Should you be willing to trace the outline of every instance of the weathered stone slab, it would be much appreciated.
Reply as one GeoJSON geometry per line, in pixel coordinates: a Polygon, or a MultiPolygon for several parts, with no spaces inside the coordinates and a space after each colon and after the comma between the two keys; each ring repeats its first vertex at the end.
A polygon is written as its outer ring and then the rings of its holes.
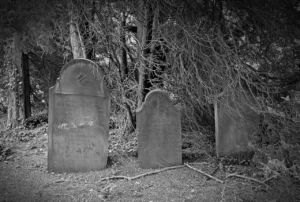
{"type": "Polygon", "coordinates": [[[253,135],[259,128],[259,116],[250,106],[255,106],[255,100],[249,92],[249,95],[238,97],[240,98],[233,101],[232,95],[228,97],[229,108],[223,103],[219,103],[214,105],[215,109],[215,129],[216,147],[216,151],[217,157],[230,156],[240,160],[252,158],[253,154],[250,146],[253,135]]]}
{"type": "Polygon", "coordinates": [[[160,90],[153,90],[146,96],[145,101],[141,107],[136,111],[137,119],[138,145],[138,154],[139,166],[142,168],[157,168],[183,164],[182,163],[182,153],[181,130],[180,111],[174,107],[168,95],[164,92],[160,90]]]}
{"type": "Polygon", "coordinates": [[[60,76],[55,85],[49,91],[49,127],[48,131],[49,135],[48,142],[48,170],[55,172],[83,172],[95,170],[100,170],[105,168],[107,163],[108,149],[108,134],[109,124],[110,100],[108,92],[103,83],[103,76],[99,67],[91,61],[83,59],[76,59],[65,65],[61,71],[60,76]]]}

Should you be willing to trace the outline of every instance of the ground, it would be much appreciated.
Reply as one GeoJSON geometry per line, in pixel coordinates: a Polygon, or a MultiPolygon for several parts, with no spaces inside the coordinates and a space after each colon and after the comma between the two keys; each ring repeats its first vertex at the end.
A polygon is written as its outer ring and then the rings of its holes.
{"type": "Polygon", "coordinates": [[[57,174],[47,172],[47,124],[32,130],[17,129],[0,133],[1,158],[0,163],[0,202],[20,201],[24,202],[29,201],[97,201],[179,201],[194,202],[201,201],[215,202],[226,201],[242,201],[246,202],[259,201],[273,202],[288,201],[300,201],[300,180],[289,172],[280,169],[280,162],[272,161],[264,166],[259,166],[253,163],[249,165],[227,165],[219,163],[214,157],[208,158],[195,158],[185,162],[197,171],[186,166],[143,176],[134,180],[120,179],[104,179],[113,176],[136,176],[144,173],[156,171],[151,169],[140,169],[136,157],[132,156],[123,156],[111,161],[106,170],[83,173],[57,174]],[[224,184],[202,174],[199,170],[207,174],[211,173],[214,178],[221,180],[224,184]]]}

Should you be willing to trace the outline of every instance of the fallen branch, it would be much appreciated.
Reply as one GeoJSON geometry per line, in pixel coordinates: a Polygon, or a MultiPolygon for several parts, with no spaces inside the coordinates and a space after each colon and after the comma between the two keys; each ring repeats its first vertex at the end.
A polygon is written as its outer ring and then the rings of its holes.
{"type": "Polygon", "coordinates": [[[199,172],[204,175],[208,177],[217,181],[217,182],[224,183],[223,181],[219,179],[214,177],[211,175],[204,172],[193,167],[188,164],[184,164],[184,165],[168,167],[161,169],[153,171],[152,171],[135,176],[131,177],[125,176],[114,176],[102,178],[98,181],[110,180],[115,179],[122,179],[131,180],[135,180],[144,176],[155,174],[168,170],[180,168],[187,167],[195,171],[199,172]]]}
{"type": "Polygon", "coordinates": [[[71,180],[59,180],[55,181],[49,184],[55,184],[68,182],[72,183],[76,183],[79,184],[77,183],[82,184],[95,184],[91,182],[83,182],[71,180]]]}
{"type": "Polygon", "coordinates": [[[223,183],[225,182],[215,177],[200,170],[193,167],[188,164],[185,164],[187,167],[204,175],[212,179],[213,179],[218,182],[223,183]]]}
{"type": "Polygon", "coordinates": [[[71,182],[72,181],[64,180],[58,180],[54,182],[53,183],[53,184],[56,183],[71,182]]]}
{"type": "Polygon", "coordinates": [[[102,178],[98,181],[101,181],[115,179],[119,179],[134,180],[140,178],[144,176],[155,174],[168,170],[174,169],[181,168],[185,167],[185,165],[179,165],[181,166],[176,166],[168,167],[161,169],[153,171],[152,171],[145,173],[135,176],[131,177],[123,176],[114,176],[102,178]]]}
{"type": "Polygon", "coordinates": [[[245,176],[244,175],[240,175],[236,173],[231,173],[233,174],[229,174],[226,176],[227,178],[232,177],[236,177],[246,179],[251,181],[256,182],[260,184],[264,185],[269,188],[271,188],[270,186],[265,183],[267,181],[273,178],[269,178],[263,181],[258,180],[254,178],[245,176]]]}
{"type": "Polygon", "coordinates": [[[272,179],[278,178],[277,177],[277,175],[273,175],[275,176],[272,176],[262,181],[264,182],[264,183],[272,179]]]}
{"type": "Polygon", "coordinates": [[[189,165],[205,165],[203,164],[207,165],[210,165],[210,163],[204,162],[199,162],[197,163],[189,163],[189,165]]]}
{"type": "MultiPolygon", "coordinates": [[[[220,168],[219,164],[215,169],[214,167],[214,169],[210,174],[210,175],[214,175],[220,168]]],[[[207,177],[207,181],[208,180],[211,178],[207,177]]]]}
{"type": "Polygon", "coordinates": [[[221,201],[226,201],[225,198],[225,193],[227,185],[227,179],[225,179],[224,185],[222,189],[221,196],[221,201]]]}

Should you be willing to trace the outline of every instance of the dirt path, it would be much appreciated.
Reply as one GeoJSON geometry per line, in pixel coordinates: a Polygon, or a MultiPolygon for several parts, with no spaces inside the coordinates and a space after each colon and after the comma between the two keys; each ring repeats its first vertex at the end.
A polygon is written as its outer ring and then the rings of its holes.
{"type": "MultiPolygon", "coordinates": [[[[225,181],[224,185],[211,179],[187,167],[164,171],[157,174],[147,176],[134,180],[108,180],[100,181],[101,178],[117,175],[128,176],[133,176],[152,171],[138,168],[137,159],[132,157],[120,157],[117,163],[112,165],[105,170],[85,173],[60,174],[50,173],[47,172],[47,134],[43,133],[34,138],[28,142],[21,142],[14,145],[11,148],[14,153],[5,160],[0,162],[0,202],[19,201],[73,201],[153,201],[184,201],[189,202],[206,201],[210,202],[223,201],[265,201],[269,202],[290,201],[300,201],[300,196],[299,181],[291,179],[287,176],[282,176],[271,180],[266,183],[270,188],[255,182],[240,178],[228,178],[226,181],[226,172],[220,170],[214,174],[215,177],[225,181]]],[[[238,172],[242,175],[253,177],[253,173],[259,173],[255,167],[233,166],[227,172],[238,172]]],[[[207,161],[192,165],[194,167],[208,173],[212,172],[216,165],[212,162],[207,161]]]]}

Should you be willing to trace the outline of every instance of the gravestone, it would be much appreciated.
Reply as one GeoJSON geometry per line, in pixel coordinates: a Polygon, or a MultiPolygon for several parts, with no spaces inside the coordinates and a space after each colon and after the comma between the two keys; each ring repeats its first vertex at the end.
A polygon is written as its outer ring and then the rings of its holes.
{"type": "Polygon", "coordinates": [[[232,157],[239,160],[250,160],[253,156],[254,153],[251,148],[251,143],[253,135],[259,128],[259,115],[250,107],[256,105],[255,100],[251,94],[246,92],[245,96],[239,96],[239,98],[233,99],[232,94],[227,97],[228,101],[226,104],[222,103],[214,103],[215,117],[215,129],[216,147],[216,151],[217,157],[227,156],[232,157]]]}
{"type": "Polygon", "coordinates": [[[138,143],[138,154],[139,166],[142,168],[157,168],[183,164],[182,163],[182,153],[181,130],[180,111],[175,107],[173,105],[168,95],[164,92],[160,90],[153,90],[147,94],[145,101],[140,108],[136,110],[137,121],[138,143]]]}
{"type": "Polygon", "coordinates": [[[48,140],[48,170],[55,172],[83,172],[95,170],[100,170],[106,168],[108,153],[108,134],[109,124],[110,100],[108,92],[103,83],[103,76],[99,67],[91,61],[83,59],[75,59],[65,65],[60,72],[60,76],[54,86],[49,89],[49,127],[48,131],[49,135],[48,140]]]}

